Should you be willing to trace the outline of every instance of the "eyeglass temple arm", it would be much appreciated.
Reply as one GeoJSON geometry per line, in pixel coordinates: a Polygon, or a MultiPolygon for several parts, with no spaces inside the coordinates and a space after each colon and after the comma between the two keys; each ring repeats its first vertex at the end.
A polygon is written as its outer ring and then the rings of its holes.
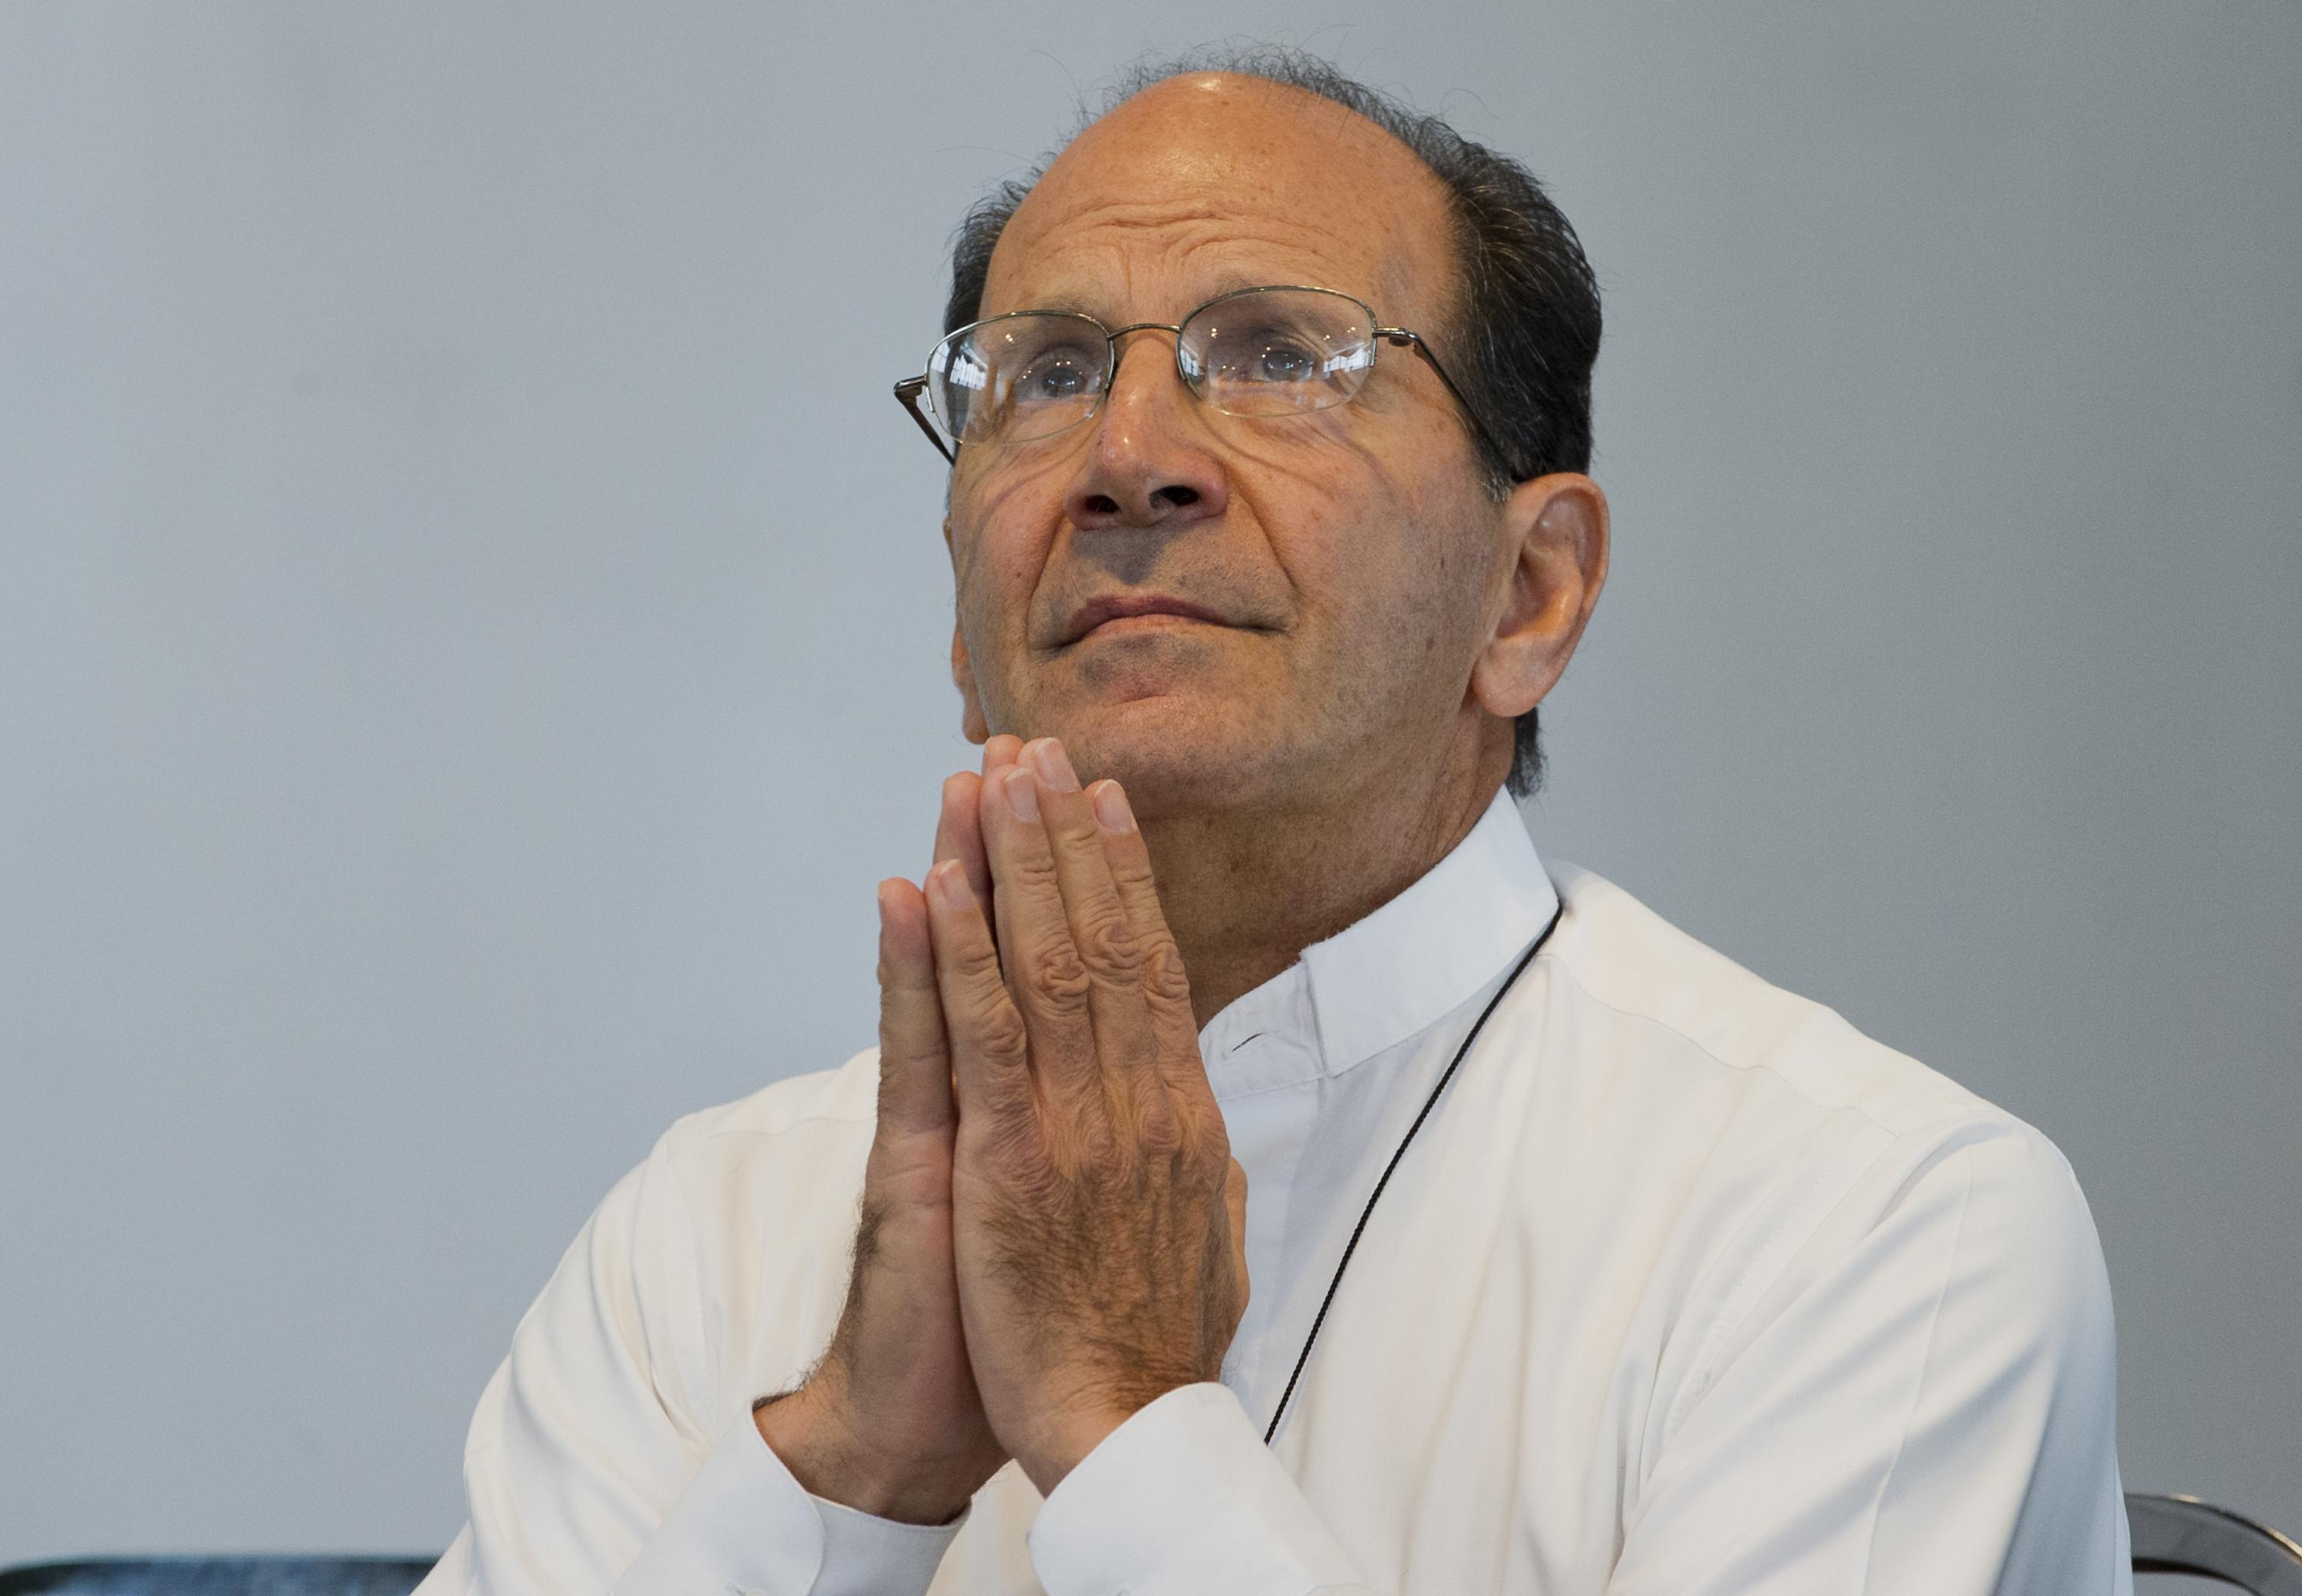
{"type": "Polygon", "coordinates": [[[1418,333],[1404,328],[1377,327],[1374,333],[1393,344],[1409,346],[1436,374],[1496,458],[1504,463],[1507,469],[1515,474],[1517,463],[1509,449],[1504,447],[1480,413],[1445,370],[1443,365],[1418,333]]]}
{"type": "Polygon", "coordinates": [[[928,379],[922,375],[897,382],[894,386],[894,394],[916,424],[950,464],[956,466],[956,451],[946,443],[921,409],[921,399],[928,379]]]}

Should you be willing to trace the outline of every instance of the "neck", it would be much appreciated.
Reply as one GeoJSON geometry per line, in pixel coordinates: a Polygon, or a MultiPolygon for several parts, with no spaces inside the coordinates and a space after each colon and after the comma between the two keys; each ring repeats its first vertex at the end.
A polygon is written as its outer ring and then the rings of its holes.
{"type": "Polygon", "coordinates": [[[1350,791],[1340,802],[1197,811],[1142,821],[1163,909],[1181,953],[1200,1027],[1232,1001],[1287,969],[1307,948],[1364,918],[1416,882],[1459,843],[1484,812],[1508,765],[1484,759],[1448,769],[1435,783],[1385,782],[1350,791]]]}

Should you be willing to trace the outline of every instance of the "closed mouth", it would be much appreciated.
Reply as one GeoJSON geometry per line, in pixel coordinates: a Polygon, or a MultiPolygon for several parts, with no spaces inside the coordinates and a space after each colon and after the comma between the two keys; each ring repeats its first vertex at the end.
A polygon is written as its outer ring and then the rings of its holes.
{"type": "Polygon", "coordinates": [[[1150,624],[1140,629],[1158,629],[1181,623],[1227,625],[1222,618],[1205,609],[1184,601],[1153,595],[1123,595],[1091,601],[1074,615],[1066,629],[1063,647],[1079,642],[1108,625],[1139,621],[1150,624]]]}

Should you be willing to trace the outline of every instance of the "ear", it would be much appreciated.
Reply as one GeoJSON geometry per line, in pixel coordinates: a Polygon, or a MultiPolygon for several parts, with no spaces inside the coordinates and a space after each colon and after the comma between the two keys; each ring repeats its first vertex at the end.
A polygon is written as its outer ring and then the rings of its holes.
{"type": "MultiPolygon", "coordinates": [[[[970,743],[980,745],[987,742],[989,734],[980,696],[963,634],[955,612],[951,656],[953,679],[962,699],[962,734],[970,743]]],[[[952,548],[952,528],[947,517],[942,526],[947,551],[952,548]]]]}
{"type": "Polygon", "coordinates": [[[1506,543],[1512,560],[1492,630],[1474,667],[1470,689],[1482,708],[1499,718],[1512,718],[1536,706],[1558,682],[1576,646],[1600,595],[1609,567],[1609,509],[1602,490],[1584,475],[1561,472],[1516,484],[1501,508],[1506,543]]]}

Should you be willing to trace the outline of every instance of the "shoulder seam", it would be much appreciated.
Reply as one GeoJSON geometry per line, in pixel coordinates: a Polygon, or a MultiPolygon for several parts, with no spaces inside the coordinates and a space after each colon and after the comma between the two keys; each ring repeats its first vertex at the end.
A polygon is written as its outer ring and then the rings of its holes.
{"type": "MultiPolygon", "coordinates": [[[[1588,1001],[1624,1019],[1650,1025],[1683,1042],[1701,1057],[1726,1070],[1768,1075],[1819,1113],[1854,1114],[1886,1136],[1897,1139],[1964,1117],[1987,1122],[2016,1123],[2015,1118],[1925,1065],[1849,1026],[1850,1032],[1867,1046],[1886,1051],[1936,1075],[1958,1094],[1937,1116],[1900,1128],[1884,1123],[1868,1107],[1858,1103],[1834,1105],[1821,1101],[1769,1061],[1739,1062],[1726,1057],[1658,1014],[1626,1008],[1600,995],[1566,962],[1563,953],[1555,956],[1563,977],[1588,1001]]],[[[1830,1015],[1845,1021],[1825,1005],[1785,993],[1813,1013],[1830,1015]]]]}

